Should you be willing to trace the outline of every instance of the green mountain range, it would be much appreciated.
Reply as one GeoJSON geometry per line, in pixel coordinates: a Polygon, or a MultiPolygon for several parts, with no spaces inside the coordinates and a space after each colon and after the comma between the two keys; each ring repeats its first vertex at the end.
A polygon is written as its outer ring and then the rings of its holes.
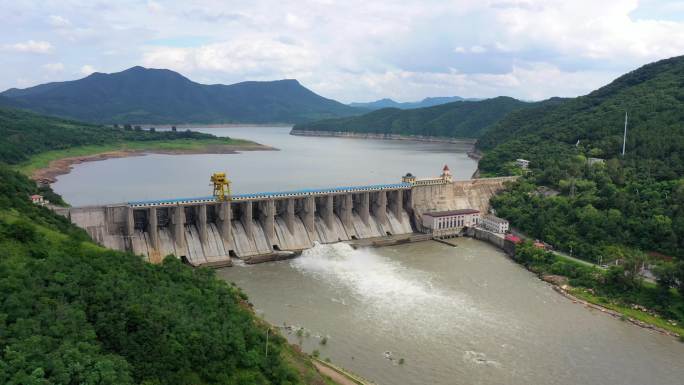
{"type": "Polygon", "coordinates": [[[294,130],[335,131],[387,134],[414,135],[444,137],[478,138],[486,128],[497,122],[511,112],[531,107],[533,104],[524,102],[508,97],[498,97],[479,101],[460,101],[429,107],[405,110],[396,108],[387,108],[378,110],[359,116],[331,119],[294,125],[294,130]]]}
{"type": "Polygon", "coordinates": [[[298,81],[292,79],[260,82],[250,81],[229,85],[216,84],[210,85],[199,84],[173,71],[162,69],[149,69],[137,66],[115,74],[94,73],[82,79],[71,81],[48,83],[24,89],[11,89],[0,93],[0,105],[29,109],[40,113],[98,123],[111,124],[115,123],[154,124],[210,123],[293,123],[358,114],[363,111],[323,97],[302,86],[298,81]]]}

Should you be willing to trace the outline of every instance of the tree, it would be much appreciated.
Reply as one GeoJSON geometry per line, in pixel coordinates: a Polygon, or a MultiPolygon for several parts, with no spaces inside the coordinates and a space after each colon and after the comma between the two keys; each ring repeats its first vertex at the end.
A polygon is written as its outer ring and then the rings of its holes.
{"type": "Polygon", "coordinates": [[[681,296],[684,296],[684,261],[679,261],[676,266],[675,274],[677,281],[677,287],[679,292],[681,296]]]}
{"type": "Polygon", "coordinates": [[[652,271],[656,277],[656,279],[658,290],[657,299],[660,304],[665,304],[669,302],[670,296],[670,288],[671,288],[677,285],[677,268],[676,264],[672,262],[663,261],[656,264],[652,269],[652,271]]]}
{"type": "Polygon", "coordinates": [[[623,259],[622,267],[624,272],[625,281],[628,285],[632,287],[636,287],[640,285],[642,279],[640,273],[646,261],[646,256],[643,252],[636,250],[630,250],[623,259]]]}

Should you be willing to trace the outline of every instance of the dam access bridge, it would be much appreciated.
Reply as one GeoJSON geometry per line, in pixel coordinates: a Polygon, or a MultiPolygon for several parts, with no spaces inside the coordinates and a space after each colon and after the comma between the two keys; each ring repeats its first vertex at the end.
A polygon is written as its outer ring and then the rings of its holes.
{"type": "Polygon", "coordinates": [[[422,229],[421,214],[426,211],[473,207],[486,210],[491,196],[502,188],[507,178],[478,179],[466,181],[453,181],[447,168],[439,177],[418,179],[407,173],[400,183],[230,195],[229,200],[219,200],[215,196],[137,201],[106,205],[68,208],[60,212],[77,225],[85,229],[96,242],[108,248],[133,252],[147,257],[150,262],[160,262],[166,255],[173,254],[196,266],[206,265],[217,266],[231,265],[231,258],[239,258],[247,261],[275,256],[288,251],[299,251],[313,247],[314,242],[329,243],[358,239],[369,239],[413,233],[422,229]]]}

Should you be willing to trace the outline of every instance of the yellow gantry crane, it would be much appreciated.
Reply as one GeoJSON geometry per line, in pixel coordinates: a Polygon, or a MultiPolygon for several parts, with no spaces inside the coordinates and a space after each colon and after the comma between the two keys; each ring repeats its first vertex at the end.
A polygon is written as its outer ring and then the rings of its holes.
{"type": "Polygon", "coordinates": [[[212,173],[210,180],[213,185],[213,195],[217,201],[227,201],[231,200],[230,180],[225,176],[227,175],[223,172],[212,173]]]}

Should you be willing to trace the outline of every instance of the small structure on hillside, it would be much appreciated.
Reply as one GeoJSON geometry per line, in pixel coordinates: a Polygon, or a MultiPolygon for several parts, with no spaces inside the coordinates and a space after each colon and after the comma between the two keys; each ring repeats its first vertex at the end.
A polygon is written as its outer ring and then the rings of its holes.
{"type": "Polygon", "coordinates": [[[480,211],[473,209],[461,209],[457,210],[440,211],[423,213],[422,218],[422,223],[424,228],[424,232],[431,234],[436,238],[445,238],[457,236],[461,233],[464,228],[476,226],[480,223],[480,211]]]}
{"type": "Polygon", "coordinates": [[[36,194],[30,196],[32,203],[39,205],[45,205],[47,202],[42,195],[36,194]]]}
{"type": "Polygon", "coordinates": [[[522,243],[522,239],[519,237],[515,235],[511,234],[507,234],[504,239],[506,239],[505,240],[517,245],[518,244],[522,243]]]}
{"type": "Polygon", "coordinates": [[[592,166],[596,164],[605,164],[605,159],[599,158],[590,157],[586,159],[589,166],[592,166]]]}
{"type": "Polygon", "coordinates": [[[509,229],[509,222],[504,219],[491,214],[487,214],[482,217],[480,222],[480,226],[489,231],[502,234],[506,233],[509,229]]]}
{"type": "Polygon", "coordinates": [[[547,244],[539,240],[535,240],[533,244],[534,247],[540,249],[544,250],[548,250],[549,248],[547,244]]]}
{"type": "Polygon", "coordinates": [[[518,158],[520,159],[516,159],[516,165],[522,169],[525,170],[529,169],[529,160],[518,158]]]}
{"type": "Polygon", "coordinates": [[[538,196],[545,197],[551,197],[559,195],[560,193],[559,191],[552,189],[546,186],[540,186],[538,187],[537,187],[534,193],[538,196]]]}

